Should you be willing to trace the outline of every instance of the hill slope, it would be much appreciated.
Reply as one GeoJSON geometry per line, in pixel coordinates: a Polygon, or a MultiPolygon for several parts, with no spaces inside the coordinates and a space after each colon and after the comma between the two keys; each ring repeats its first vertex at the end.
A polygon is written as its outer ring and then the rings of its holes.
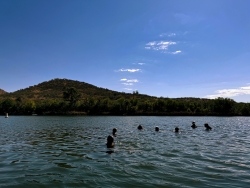
{"type": "Polygon", "coordinates": [[[1,89],[0,90],[0,95],[3,94],[7,93],[7,92],[1,89]]]}
{"type": "MultiPolygon", "coordinates": [[[[17,91],[10,93],[3,93],[0,97],[1,98],[10,98],[15,99],[19,97],[24,98],[31,99],[36,101],[48,99],[62,99],[63,97],[63,93],[66,89],[67,88],[73,87],[77,89],[81,94],[82,99],[89,97],[100,98],[104,98],[108,97],[111,99],[116,99],[121,97],[125,97],[126,98],[131,96],[132,94],[128,93],[113,91],[108,89],[100,88],[90,84],[83,82],[76,81],[67,79],[61,79],[55,78],[57,79],[51,79],[53,80],[43,82],[37,85],[31,86],[29,88],[21,89],[17,91]]],[[[140,95],[142,98],[147,97],[152,97],[145,95],[140,95]]]]}

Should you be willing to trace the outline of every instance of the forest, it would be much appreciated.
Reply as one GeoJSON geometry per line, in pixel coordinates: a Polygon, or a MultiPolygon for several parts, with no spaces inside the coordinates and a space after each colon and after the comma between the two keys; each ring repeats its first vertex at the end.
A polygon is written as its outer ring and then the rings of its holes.
{"type": "Polygon", "coordinates": [[[229,98],[206,99],[200,98],[173,98],[155,97],[139,94],[138,90],[131,93],[127,93],[117,92],[106,89],[100,88],[81,82],[63,79],[56,79],[12,93],[5,93],[0,95],[0,114],[8,113],[14,115],[30,115],[34,114],[41,115],[149,115],[190,116],[250,116],[250,103],[238,103],[229,98]]]}

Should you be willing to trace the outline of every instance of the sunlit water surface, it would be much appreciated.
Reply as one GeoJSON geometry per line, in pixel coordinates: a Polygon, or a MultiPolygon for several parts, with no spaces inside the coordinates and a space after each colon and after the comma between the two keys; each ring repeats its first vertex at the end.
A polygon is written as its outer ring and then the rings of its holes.
{"type": "Polygon", "coordinates": [[[78,117],[36,116],[12,116],[8,118],[0,117],[0,187],[110,187],[228,187],[250,187],[250,117],[139,117],[97,116],[93,117],[85,116],[78,117]],[[107,137],[115,126],[118,130],[115,140],[115,148],[107,149],[105,144],[107,137]],[[207,122],[212,127],[212,131],[206,131],[202,125],[207,122]],[[198,128],[193,130],[190,126],[192,121],[196,121],[198,128]],[[176,125],[181,129],[180,133],[172,132],[176,125]],[[139,124],[143,125],[143,131],[136,130],[139,124]],[[155,133],[154,127],[159,125],[160,131],[155,133]]]}

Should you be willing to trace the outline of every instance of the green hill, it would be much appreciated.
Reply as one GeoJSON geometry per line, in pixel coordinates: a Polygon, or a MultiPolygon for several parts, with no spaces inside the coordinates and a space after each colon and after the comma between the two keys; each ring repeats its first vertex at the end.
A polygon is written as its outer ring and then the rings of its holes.
{"type": "MultiPolygon", "coordinates": [[[[110,98],[111,100],[121,98],[119,97],[130,98],[132,94],[131,93],[127,93],[114,91],[107,89],[102,88],[83,82],[73,80],[56,78],[49,81],[46,81],[36,85],[10,93],[5,92],[2,90],[3,91],[1,97],[0,95],[0,99],[8,98],[15,99],[19,97],[23,99],[28,99],[36,101],[43,100],[51,100],[49,99],[58,100],[56,99],[61,100],[63,97],[63,92],[68,88],[74,87],[75,88],[81,93],[81,99],[84,99],[89,97],[98,98],[110,98]]],[[[141,98],[151,98],[150,96],[144,95],[140,95],[141,98]]],[[[1,94],[1,89],[0,92],[1,94]]]]}
{"type": "Polygon", "coordinates": [[[4,114],[8,112],[9,114],[24,115],[34,114],[43,115],[53,114],[56,115],[82,114],[95,115],[250,115],[250,103],[237,103],[233,100],[228,98],[207,99],[197,98],[170,98],[156,97],[140,94],[137,92],[129,93],[113,91],[108,89],[97,87],[88,83],[65,79],[57,79],[59,78],[48,81],[23,89],[14,92],[8,93],[2,90],[0,96],[0,114],[4,114]]]}

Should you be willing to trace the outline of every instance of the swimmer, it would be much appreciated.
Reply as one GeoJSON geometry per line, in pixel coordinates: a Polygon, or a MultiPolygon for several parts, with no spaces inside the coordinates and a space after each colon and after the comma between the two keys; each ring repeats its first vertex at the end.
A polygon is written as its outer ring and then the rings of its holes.
{"type": "Polygon", "coordinates": [[[144,129],[143,128],[142,125],[139,125],[138,128],[140,130],[144,129]]]}
{"type": "Polygon", "coordinates": [[[115,137],[117,130],[117,128],[113,128],[113,134],[115,137]]]}
{"type": "Polygon", "coordinates": [[[177,126],[175,129],[175,132],[179,133],[177,132],[179,132],[179,128],[177,126]]]}
{"type": "Polygon", "coordinates": [[[155,131],[159,131],[159,127],[157,125],[155,128],[155,131]]]}
{"type": "Polygon", "coordinates": [[[109,135],[107,138],[107,145],[106,143],[107,147],[107,148],[111,148],[114,147],[114,140],[113,136],[109,135]]]}
{"type": "Polygon", "coordinates": [[[194,129],[197,128],[197,127],[194,121],[192,122],[192,126],[190,126],[194,129]]]}
{"type": "Polygon", "coordinates": [[[208,131],[212,129],[208,124],[209,123],[205,123],[204,126],[206,129],[207,131],[208,129],[208,131]]]}

